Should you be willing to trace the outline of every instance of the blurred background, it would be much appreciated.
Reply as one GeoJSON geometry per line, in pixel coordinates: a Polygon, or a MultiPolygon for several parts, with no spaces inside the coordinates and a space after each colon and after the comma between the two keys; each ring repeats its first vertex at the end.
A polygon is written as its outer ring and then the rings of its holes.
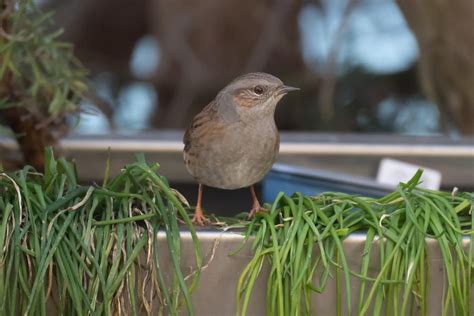
{"type": "Polygon", "coordinates": [[[301,92],[284,99],[276,114],[278,125],[282,130],[397,133],[423,135],[444,134],[472,134],[474,130],[474,78],[474,4],[470,1],[456,1],[452,4],[443,1],[373,0],[317,0],[309,1],[287,0],[263,1],[239,0],[223,1],[209,0],[196,2],[184,1],[66,0],[44,2],[45,8],[56,10],[56,23],[65,29],[63,40],[74,43],[76,55],[90,71],[94,99],[84,102],[80,125],[74,130],[78,133],[106,133],[112,131],[131,133],[159,128],[185,128],[194,114],[210,101],[221,88],[238,75],[252,71],[265,71],[282,78],[284,82],[302,88],[301,92]]]}
{"type": "MultiPolygon", "coordinates": [[[[276,75],[289,85],[300,87],[301,91],[283,99],[276,111],[276,122],[282,133],[282,154],[279,162],[341,173],[334,176],[323,173],[323,178],[359,182],[353,176],[374,179],[380,172],[380,161],[387,157],[434,169],[442,174],[441,188],[474,189],[474,1],[410,0],[227,0],[178,1],[172,0],[60,0],[37,1],[44,11],[54,10],[56,25],[64,29],[61,39],[74,44],[74,53],[89,72],[89,92],[80,105],[79,121],[75,115],[65,119],[72,132],[62,142],[65,152],[76,158],[86,180],[101,178],[106,149],[110,145],[116,173],[137,151],[146,151],[151,159],[162,162],[164,174],[186,192],[191,192],[194,185],[181,162],[181,137],[191,119],[233,78],[246,72],[263,71],[276,75]]],[[[242,196],[219,191],[221,204],[238,203],[242,196]]],[[[3,148],[13,148],[9,143],[4,141],[3,148]]]]}

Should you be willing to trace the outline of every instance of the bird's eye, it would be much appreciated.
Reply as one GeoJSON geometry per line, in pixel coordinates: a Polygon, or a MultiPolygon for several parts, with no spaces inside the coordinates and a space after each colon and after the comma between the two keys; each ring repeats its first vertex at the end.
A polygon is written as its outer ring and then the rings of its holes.
{"type": "Polygon", "coordinates": [[[255,86],[253,90],[255,94],[260,95],[262,95],[264,91],[264,89],[260,86],[255,86]]]}

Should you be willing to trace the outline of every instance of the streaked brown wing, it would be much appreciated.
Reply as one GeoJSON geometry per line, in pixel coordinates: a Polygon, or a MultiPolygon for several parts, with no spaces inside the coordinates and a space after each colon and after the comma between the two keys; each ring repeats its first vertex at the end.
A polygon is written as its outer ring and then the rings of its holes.
{"type": "Polygon", "coordinates": [[[196,144],[203,141],[205,142],[207,137],[211,137],[219,130],[224,127],[224,124],[219,117],[217,111],[215,101],[213,100],[199,113],[194,117],[190,126],[186,131],[183,140],[185,146],[183,151],[188,152],[191,148],[192,143],[196,144]]]}

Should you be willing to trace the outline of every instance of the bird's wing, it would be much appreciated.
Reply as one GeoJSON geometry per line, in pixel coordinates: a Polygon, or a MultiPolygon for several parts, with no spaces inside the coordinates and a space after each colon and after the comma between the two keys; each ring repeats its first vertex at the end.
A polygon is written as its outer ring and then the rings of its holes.
{"type": "Polygon", "coordinates": [[[194,117],[190,126],[186,131],[183,140],[185,146],[183,151],[187,152],[190,150],[192,145],[198,145],[200,142],[210,138],[219,133],[219,132],[225,125],[221,118],[219,117],[215,101],[213,100],[199,113],[194,117]]]}

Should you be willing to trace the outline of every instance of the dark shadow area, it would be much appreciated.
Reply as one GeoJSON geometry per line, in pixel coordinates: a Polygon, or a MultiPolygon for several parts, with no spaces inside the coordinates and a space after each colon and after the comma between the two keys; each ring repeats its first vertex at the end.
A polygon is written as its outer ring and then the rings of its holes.
{"type": "MultiPolygon", "coordinates": [[[[203,205],[204,209],[207,214],[215,214],[221,216],[233,216],[242,212],[248,212],[251,207],[251,196],[248,188],[236,190],[222,190],[209,187],[205,187],[203,195],[203,205]]],[[[176,189],[188,199],[188,201],[191,205],[195,205],[197,196],[197,190],[198,186],[197,184],[183,183],[171,183],[171,186],[176,189]]],[[[260,200],[261,198],[261,185],[256,185],[255,190],[260,200]]]]}

